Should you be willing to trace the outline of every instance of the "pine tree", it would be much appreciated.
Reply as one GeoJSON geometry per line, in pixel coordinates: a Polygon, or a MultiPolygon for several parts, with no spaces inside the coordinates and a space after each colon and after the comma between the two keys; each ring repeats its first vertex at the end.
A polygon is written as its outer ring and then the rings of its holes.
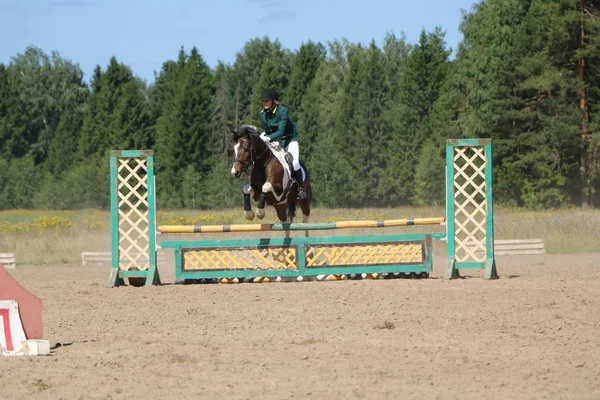
{"type": "Polygon", "coordinates": [[[152,128],[155,122],[151,114],[144,83],[134,76],[130,68],[118,62],[113,56],[105,72],[101,71],[100,67],[96,67],[91,83],[92,91],[86,110],[83,123],[82,133],[79,142],[79,159],[83,161],[91,158],[105,160],[109,150],[147,149],[153,147],[152,128]]]}
{"type": "Polygon", "coordinates": [[[57,127],[56,134],[52,142],[49,150],[49,154],[47,162],[47,168],[51,175],[56,177],[68,172],[77,160],[76,158],[78,151],[78,144],[81,130],[83,126],[84,112],[84,107],[80,106],[69,110],[63,114],[57,127]]]}
{"type": "Polygon", "coordinates": [[[13,129],[10,140],[13,154],[18,157],[26,154],[34,156],[36,164],[42,163],[48,156],[50,145],[56,133],[56,129],[63,113],[83,103],[87,96],[88,90],[83,82],[83,73],[78,66],[63,58],[56,51],[48,55],[38,48],[30,45],[23,54],[18,54],[12,59],[11,68],[14,72],[12,76],[12,90],[18,93],[17,108],[13,108],[14,112],[22,115],[22,117],[13,116],[13,123],[17,119],[22,120],[17,124],[13,124],[13,129]]]}
{"type": "Polygon", "coordinates": [[[384,40],[383,51],[383,55],[385,75],[390,92],[390,100],[392,103],[390,106],[397,103],[398,96],[400,95],[400,78],[404,70],[406,62],[412,46],[406,43],[406,39],[404,34],[400,35],[399,39],[394,33],[388,33],[384,40]]]}
{"type": "MultiPolygon", "coordinates": [[[[182,187],[184,172],[195,171],[201,183],[210,172],[211,164],[210,142],[211,136],[211,117],[214,107],[213,103],[214,87],[213,78],[209,69],[197,50],[193,48],[180,67],[176,82],[171,82],[174,92],[172,99],[168,102],[158,122],[156,147],[160,178],[159,201],[169,207],[182,207],[190,203],[192,199],[183,197],[184,192],[191,193],[204,186],[190,179],[186,179],[186,187],[182,187]]],[[[198,193],[200,198],[203,193],[198,193]]]]}
{"type": "Polygon", "coordinates": [[[387,148],[390,142],[390,137],[393,132],[389,113],[387,111],[391,105],[390,92],[390,86],[385,78],[385,61],[382,52],[372,41],[365,55],[365,76],[361,86],[361,91],[364,95],[364,102],[361,109],[365,126],[360,127],[362,147],[364,151],[362,165],[364,169],[360,174],[368,184],[366,190],[366,198],[369,205],[378,206],[389,204],[389,191],[390,187],[387,181],[388,175],[392,168],[388,165],[387,148]]]}
{"type": "Polygon", "coordinates": [[[22,157],[26,155],[29,149],[29,144],[25,139],[26,123],[27,116],[20,112],[21,109],[18,91],[18,75],[15,67],[7,67],[3,64],[0,64],[0,157],[8,160],[14,157],[22,157]]]}
{"type": "Polygon", "coordinates": [[[294,59],[294,66],[289,80],[290,82],[287,92],[287,104],[289,109],[300,113],[300,108],[302,105],[304,96],[310,84],[314,78],[318,70],[321,63],[326,58],[326,48],[320,43],[309,42],[303,43],[294,59]]]}
{"type": "MultiPolygon", "coordinates": [[[[257,84],[254,86],[250,119],[250,122],[258,126],[259,123],[258,118],[259,114],[263,107],[262,101],[260,99],[260,93],[265,89],[270,87],[276,89],[279,95],[279,99],[283,104],[287,104],[286,99],[288,80],[292,65],[292,56],[287,50],[283,50],[279,47],[274,47],[269,56],[265,59],[260,71],[260,77],[257,84]]],[[[295,121],[297,114],[296,110],[287,108],[290,118],[295,121]]]]}
{"type": "Polygon", "coordinates": [[[218,204],[223,207],[230,207],[240,203],[241,195],[239,190],[240,182],[233,179],[230,173],[230,169],[233,161],[233,145],[231,127],[236,126],[238,122],[235,113],[235,94],[232,82],[232,68],[220,62],[214,72],[215,86],[215,97],[211,123],[212,136],[210,142],[210,150],[212,167],[205,181],[207,191],[204,197],[205,205],[213,207],[218,204]]]}
{"type": "Polygon", "coordinates": [[[593,40],[586,42],[581,36],[582,27],[593,32],[598,23],[581,23],[581,3],[514,0],[510,2],[490,0],[477,6],[473,12],[465,15],[461,28],[465,37],[458,56],[466,103],[460,117],[462,129],[473,137],[493,137],[496,142],[496,194],[499,201],[536,208],[562,206],[573,200],[588,203],[593,183],[585,163],[589,148],[585,145],[589,129],[589,111],[586,87],[595,78],[589,78],[586,72],[588,59],[592,70],[599,54],[593,40]]]}
{"type": "Polygon", "coordinates": [[[371,150],[368,141],[366,113],[364,111],[364,106],[368,100],[364,87],[366,76],[365,60],[366,56],[365,48],[360,45],[348,52],[348,67],[342,87],[336,123],[337,127],[333,134],[333,144],[343,155],[345,160],[352,168],[351,174],[357,178],[352,181],[353,190],[348,195],[349,203],[355,205],[362,204],[367,198],[370,185],[367,175],[368,168],[368,157],[371,150]]]}
{"type": "Polygon", "coordinates": [[[10,162],[0,159],[0,167],[5,168],[0,175],[2,182],[0,185],[0,209],[30,209],[34,207],[34,197],[38,190],[41,184],[41,175],[38,167],[36,166],[34,157],[32,155],[13,159],[10,162]]]}
{"type": "Polygon", "coordinates": [[[266,61],[275,50],[281,49],[281,44],[277,41],[271,41],[267,36],[261,39],[257,38],[248,41],[237,55],[232,70],[232,78],[235,95],[236,113],[238,119],[237,123],[252,123],[257,124],[258,113],[260,104],[258,103],[257,96],[259,96],[261,88],[257,88],[259,80],[261,79],[261,71],[266,61]]]}
{"type": "Polygon", "coordinates": [[[581,135],[580,179],[582,183],[581,195],[583,207],[587,207],[594,204],[596,198],[596,204],[600,205],[600,160],[600,110],[600,0],[578,0],[576,11],[578,15],[578,28],[577,46],[572,58],[576,60],[579,89],[579,103],[581,135]]]}
{"type": "Polygon", "coordinates": [[[415,198],[415,171],[423,143],[427,140],[434,140],[435,135],[431,127],[431,117],[435,104],[439,97],[445,84],[449,68],[449,53],[444,40],[445,33],[438,27],[431,32],[422,31],[420,36],[419,43],[413,46],[405,63],[400,79],[400,92],[397,96],[397,103],[393,111],[392,120],[394,135],[389,141],[387,158],[389,162],[388,176],[390,180],[389,187],[389,200],[395,204],[410,204],[415,198]]]}
{"type": "Polygon", "coordinates": [[[422,146],[415,170],[414,193],[412,201],[413,204],[424,206],[439,206],[445,204],[445,155],[444,148],[439,142],[428,138],[422,146]]]}
{"type": "Polygon", "coordinates": [[[335,145],[335,134],[339,129],[337,117],[347,64],[346,51],[349,47],[348,43],[335,42],[330,44],[330,58],[322,62],[303,99],[299,120],[300,132],[300,158],[305,161],[311,177],[311,183],[314,195],[314,202],[323,206],[345,206],[350,204],[349,195],[352,191],[352,186],[354,182],[354,173],[343,153],[344,148],[335,145]]]}

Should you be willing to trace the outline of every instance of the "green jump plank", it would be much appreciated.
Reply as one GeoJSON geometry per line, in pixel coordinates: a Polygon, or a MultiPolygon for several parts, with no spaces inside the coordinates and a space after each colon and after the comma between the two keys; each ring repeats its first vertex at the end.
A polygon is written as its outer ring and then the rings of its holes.
{"type": "Polygon", "coordinates": [[[257,247],[264,246],[289,246],[329,244],[341,244],[345,243],[352,244],[361,244],[359,243],[372,244],[380,243],[411,242],[424,241],[428,234],[402,234],[400,235],[391,235],[379,236],[375,235],[367,236],[343,236],[296,238],[268,238],[246,239],[234,240],[236,239],[220,240],[197,240],[193,241],[177,240],[168,240],[160,242],[160,248],[193,248],[220,247],[243,248],[249,246],[253,246],[257,247]]]}

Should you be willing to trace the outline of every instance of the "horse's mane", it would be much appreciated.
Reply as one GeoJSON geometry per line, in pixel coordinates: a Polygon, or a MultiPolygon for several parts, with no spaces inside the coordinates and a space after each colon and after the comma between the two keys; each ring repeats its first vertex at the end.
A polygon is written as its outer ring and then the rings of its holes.
{"type": "Polygon", "coordinates": [[[236,141],[240,138],[247,135],[251,137],[254,136],[259,136],[258,131],[256,127],[252,125],[240,125],[239,127],[233,128],[231,129],[234,137],[235,142],[236,141]]]}

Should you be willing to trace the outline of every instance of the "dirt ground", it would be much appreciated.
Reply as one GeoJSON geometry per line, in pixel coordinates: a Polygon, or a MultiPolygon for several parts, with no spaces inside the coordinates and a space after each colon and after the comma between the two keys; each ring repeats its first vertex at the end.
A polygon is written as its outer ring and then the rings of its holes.
{"type": "Polygon", "coordinates": [[[438,256],[432,277],[424,280],[380,280],[222,285],[174,285],[172,268],[160,269],[164,286],[144,288],[105,288],[110,270],[101,267],[61,266],[52,267],[20,266],[10,273],[44,301],[44,338],[61,345],[48,357],[0,357],[0,399],[297,399],[395,399],[404,398],[451,399],[600,399],[600,254],[509,256],[497,258],[500,279],[492,281],[481,280],[481,271],[472,271],[468,278],[451,281],[442,278],[445,259],[438,256]]]}

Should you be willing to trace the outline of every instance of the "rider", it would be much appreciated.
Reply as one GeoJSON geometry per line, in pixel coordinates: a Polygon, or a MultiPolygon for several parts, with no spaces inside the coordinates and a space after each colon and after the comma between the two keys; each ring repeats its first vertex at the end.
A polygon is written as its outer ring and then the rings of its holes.
{"type": "Polygon", "coordinates": [[[303,186],[303,176],[299,161],[299,141],[298,126],[291,119],[286,108],[278,102],[279,97],[277,92],[272,88],[268,88],[262,92],[260,97],[263,102],[263,109],[260,113],[259,117],[260,123],[264,131],[260,136],[266,141],[278,141],[283,148],[293,156],[292,162],[294,171],[293,172],[294,178],[298,184],[298,199],[303,199],[307,197],[303,186]]]}

